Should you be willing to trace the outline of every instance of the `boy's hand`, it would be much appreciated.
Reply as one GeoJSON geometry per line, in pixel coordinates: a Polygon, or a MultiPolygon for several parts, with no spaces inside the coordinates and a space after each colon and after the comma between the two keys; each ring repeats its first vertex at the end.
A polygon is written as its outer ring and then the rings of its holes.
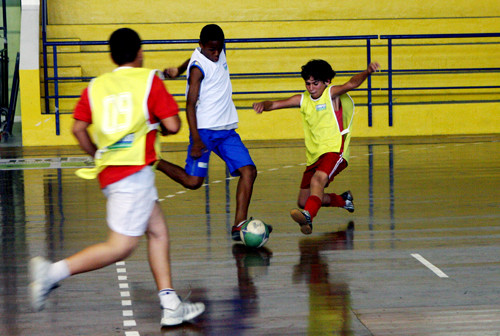
{"type": "Polygon", "coordinates": [[[207,150],[203,142],[201,141],[196,141],[198,142],[193,142],[193,144],[190,151],[190,156],[195,159],[196,159],[200,158],[203,154],[207,152],[207,150]]]}
{"type": "Polygon", "coordinates": [[[253,103],[253,109],[259,114],[261,114],[264,110],[264,102],[259,102],[257,103],[253,103]]]}
{"type": "Polygon", "coordinates": [[[173,79],[179,76],[179,71],[177,67],[173,67],[165,69],[164,68],[163,74],[166,79],[173,79]]]}
{"type": "Polygon", "coordinates": [[[381,68],[380,67],[379,63],[375,62],[371,62],[368,67],[367,70],[369,74],[373,74],[372,73],[377,71],[381,68]]]}

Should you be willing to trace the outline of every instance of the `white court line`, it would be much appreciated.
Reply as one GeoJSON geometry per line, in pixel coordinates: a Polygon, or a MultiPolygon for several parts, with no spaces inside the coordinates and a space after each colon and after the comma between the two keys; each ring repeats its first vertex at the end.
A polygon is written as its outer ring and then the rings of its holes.
{"type": "MultiPolygon", "coordinates": [[[[133,319],[126,319],[133,317],[133,310],[130,309],[132,306],[132,300],[121,300],[122,307],[131,307],[127,309],[122,310],[123,322],[123,327],[128,328],[133,327],[137,327],[137,322],[133,319]]],[[[127,281],[128,277],[127,276],[126,264],[124,260],[116,263],[117,271],[118,285],[120,289],[129,289],[129,283],[122,281],[127,281]]],[[[125,336],[140,336],[139,331],[125,331],[125,336]]],[[[120,298],[128,298],[131,296],[129,291],[120,291],[120,298]]]]}
{"type": "Polygon", "coordinates": [[[126,331],[125,334],[125,336],[140,336],[139,332],[135,331],[126,331]]]}
{"type": "Polygon", "coordinates": [[[133,316],[133,311],[131,310],[124,310],[123,309],[122,314],[124,317],[128,317],[133,316]]]}
{"type": "Polygon", "coordinates": [[[419,261],[425,266],[428,268],[438,276],[441,278],[448,278],[448,275],[447,275],[437,267],[432,264],[419,254],[412,254],[410,255],[419,261]]]}
{"type": "Polygon", "coordinates": [[[123,322],[123,326],[126,327],[133,327],[137,326],[136,321],[134,320],[124,320],[123,322]]]}

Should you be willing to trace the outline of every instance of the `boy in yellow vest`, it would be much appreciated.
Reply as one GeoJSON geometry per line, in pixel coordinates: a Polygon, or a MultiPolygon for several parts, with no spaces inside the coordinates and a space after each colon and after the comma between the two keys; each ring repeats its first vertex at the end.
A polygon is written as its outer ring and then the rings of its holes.
{"type": "Polygon", "coordinates": [[[300,107],[305,137],[307,166],[302,179],[298,200],[299,209],[291,209],[291,217],[299,224],[302,234],[310,234],[312,230],[312,222],[320,207],[342,207],[350,212],[354,212],[353,195],[348,191],[340,195],[333,193],[325,193],[324,190],[339,172],[347,167],[349,156],[350,128],[354,111],[354,104],[347,92],[358,87],[370,75],[379,69],[379,64],[375,62],[369,64],[366,70],[352,77],[349,81],[342,85],[332,85],[331,82],[336,73],[325,60],[312,60],[302,67],[301,77],[305,80],[306,91],[283,100],[258,102],[253,104],[254,110],[258,113],[285,108],[300,107]]]}
{"type": "Polygon", "coordinates": [[[164,133],[176,134],[180,127],[177,105],[153,70],[142,68],[143,54],[139,35],[131,29],[123,28],[112,33],[109,42],[112,59],[119,66],[114,71],[95,78],[83,92],[74,112],[73,133],[84,151],[95,159],[96,168],[77,170],[77,175],[84,178],[97,178],[107,199],[107,222],[110,229],[107,241],[87,248],[63,260],[52,263],[41,257],[32,258],[29,266],[31,279],[30,290],[32,306],[37,311],[43,309],[48,295],[58,282],[70,276],[98,269],[127,258],[138,245],[142,235],[147,234],[149,262],[158,290],[162,311],[161,326],[176,325],[200,315],[204,310],[203,303],[191,303],[181,302],[172,285],[169,251],[169,238],[165,220],[158,202],[153,165],[158,159],[158,144],[157,129],[161,123],[164,133]],[[88,128],[92,123],[92,136],[88,128]]]}

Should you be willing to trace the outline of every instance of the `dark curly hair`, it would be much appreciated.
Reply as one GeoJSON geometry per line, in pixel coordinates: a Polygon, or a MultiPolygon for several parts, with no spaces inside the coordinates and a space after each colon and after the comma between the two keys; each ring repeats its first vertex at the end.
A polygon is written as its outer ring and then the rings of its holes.
{"type": "Polygon", "coordinates": [[[316,59],[314,60],[310,60],[306,65],[302,66],[301,76],[304,80],[308,80],[311,76],[316,80],[323,81],[323,82],[330,81],[334,78],[336,74],[329,63],[323,60],[316,59]]]}

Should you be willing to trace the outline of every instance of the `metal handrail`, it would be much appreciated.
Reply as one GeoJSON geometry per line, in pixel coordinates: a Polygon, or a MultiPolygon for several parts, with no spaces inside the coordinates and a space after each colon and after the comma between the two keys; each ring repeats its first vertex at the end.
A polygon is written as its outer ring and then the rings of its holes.
{"type": "MultiPolygon", "coordinates": [[[[500,33],[470,33],[468,34],[423,34],[401,35],[379,35],[339,36],[314,36],[270,38],[247,38],[227,39],[226,44],[249,43],[280,43],[299,42],[364,40],[366,44],[366,61],[368,65],[371,61],[372,40],[387,40],[388,62],[388,69],[380,72],[387,77],[388,83],[387,88],[373,88],[371,76],[367,80],[367,89],[358,89],[358,91],[367,91],[368,127],[372,127],[372,111],[373,103],[372,94],[374,90],[388,92],[388,114],[389,126],[393,126],[393,91],[420,90],[452,90],[475,89],[499,89],[500,85],[446,86],[422,87],[393,87],[393,75],[412,74],[490,72],[500,72],[500,67],[476,68],[417,69],[394,69],[393,62],[393,40],[412,39],[495,38],[500,37],[500,33]]],[[[56,125],[56,134],[59,135],[59,98],[76,98],[79,96],[59,96],[59,82],[66,80],[90,80],[92,77],[59,77],[57,66],[57,47],[64,46],[107,45],[108,41],[47,41],[47,35],[46,31],[47,19],[46,0],[42,0],[42,32],[43,46],[45,99],[46,113],[50,113],[49,104],[49,99],[54,99],[55,103],[56,125]],[[47,52],[51,47],[53,56],[54,73],[53,77],[48,76],[47,52]],[[48,81],[54,82],[54,95],[50,95],[48,81]]],[[[232,78],[267,78],[273,76],[287,77],[298,74],[298,72],[275,72],[261,73],[250,73],[232,74],[232,78]]],[[[198,44],[198,39],[180,39],[164,40],[144,40],[143,45],[198,44]]],[[[304,90],[274,91],[239,91],[234,94],[298,93],[304,90]]],[[[338,73],[350,73],[346,71],[338,73]]]]}
{"type": "MultiPolygon", "coordinates": [[[[60,135],[59,122],[59,96],[58,91],[59,81],[67,78],[58,76],[57,61],[57,46],[78,46],[107,45],[108,41],[44,41],[44,59],[45,97],[46,113],[50,113],[49,108],[49,99],[54,98],[55,105],[56,125],[56,134],[60,135]],[[51,77],[48,76],[47,57],[47,49],[52,47],[54,75],[51,77]],[[52,97],[49,93],[48,84],[49,80],[54,82],[54,94],[52,97]]],[[[365,40],[367,51],[367,65],[370,62],[371,48],[370,40],[379,38],[377,35],[361,35],[357,36],[324,36],[302,37],[268,38],[225,39],[226,44],[237,43],[295,42],[308,41],[332,41],[365,40]]],[[[143,40],[142,45],[169,44],[189,44],[198,43],[198,40],[190,39],[179,39],[175,40],[143,40]]],[[[369,96],[368,112],[370,116],[370,127],[371,123],[372,106],[371,101],[371,80],[367,81],[369,96]]],[[[278,93],[291,92],[295,93],[298,91],[267,91],[264,93],[278,93]]],[[[237,92],[234,94],[255,94],[263,92],[248,92],[237,92]]],[[[90,77],[69,77],[73,80],[83,79],[87,79],[90,77]]],[[[46,40],[46,32],[43,28],[42,33],[42,37],[46,40]]],[[[246,73],[235,75],[248,76],[253,74],[246,73]]],[[[260,75],[265,74],[269,75],[271,73],[260,73],[260,75]]],[[[66,99],[70,96],[64,96],[66,99]]]]}
{"type": "Polygon", "coordinates": [[[0,108],[8,108],[9,100],[8,101],[9,83],[9,68],[8,45],[8,32],[7,19],[6,0],[2,0],[2,14],[3,24],[0,28],[3,33],[3,49],[0,51],[1,67],[0,71],[2,75],[0,87],[1,87],[0,108]]]}
{"type": "MultiPolygon", "coordinates": [[[[410,39],[408,40],[419,39],[431,39],[472,38],[489,38],[500,37],[500,33],[469,33],[465,34],[418,34],[396,35],[380,35],[381,40],[387,40],[388,53],[388,67],[387,71],[388,75],[388,122],[389,126],[393,126],[393,90],[417,90],[456,89],[477,89],[500,88],[500,85],[472,86],[438,87],[420,87],[398,88],[394,88],[392,79],[395,72],[407,72],[411,73],[427,71],[427,72],[434,71],[431,69],[419,69],[393,70],[393,40],[410,39]]],[[[500,68],[474,68],[468,69],[455,69],[464,71],[471,70],[475,71],[482,70],[493,72],[500,71],[500,68]]],[[[436,69],[435,71],[443,70],[445,69],[436,69]]]]}

